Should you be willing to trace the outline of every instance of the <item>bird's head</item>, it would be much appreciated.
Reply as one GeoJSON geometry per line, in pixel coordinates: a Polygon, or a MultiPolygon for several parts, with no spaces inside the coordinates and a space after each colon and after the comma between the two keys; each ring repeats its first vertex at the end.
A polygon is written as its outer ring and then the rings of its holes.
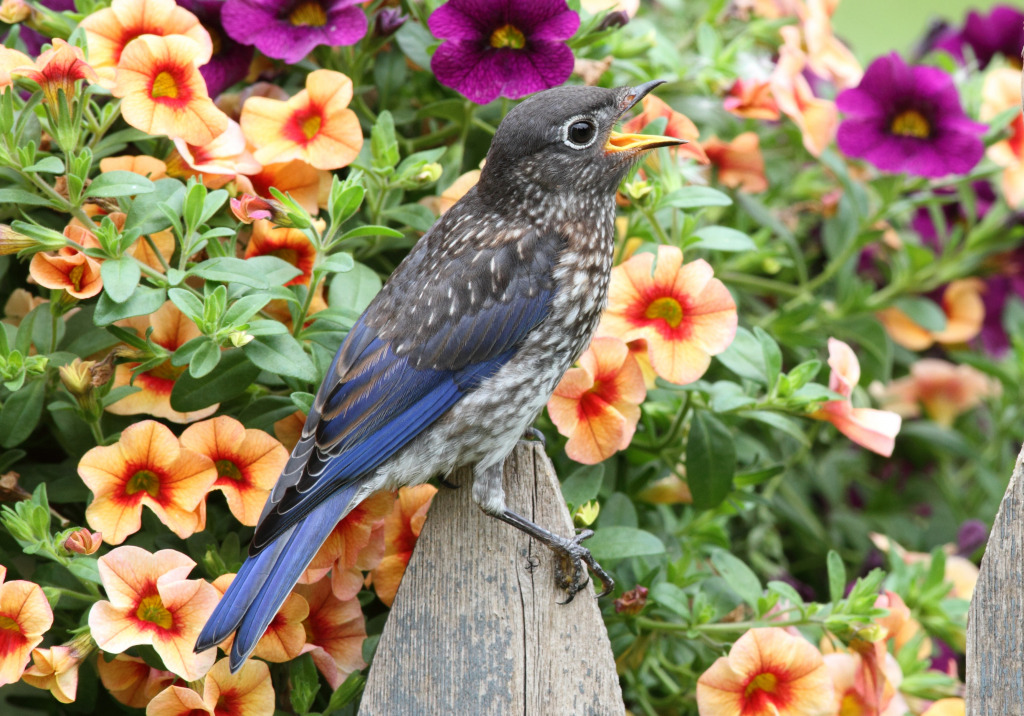
{"type": "Polygon", "coordinates": [[[499,126],[493,139],[480,180],[479,191],[497,200],[501,198],[534,198],[537,194],[583,198],[588,195],[608,197],[614,192],[634,161],[647,151],[655,148],[683,144],[685,140],[662,136],[618,133],[612,128],[624,114],[663,81],[656,80],[633,87],[606,88],[574,86],[559,87],[535,94],[512,109],[499,126]]]}

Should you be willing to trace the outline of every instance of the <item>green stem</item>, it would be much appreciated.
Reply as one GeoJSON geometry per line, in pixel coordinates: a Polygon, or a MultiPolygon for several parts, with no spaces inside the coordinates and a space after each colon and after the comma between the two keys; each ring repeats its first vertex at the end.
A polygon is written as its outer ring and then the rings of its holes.
{"type": "Polygon", "coordinates": [[[301,310],[293,328],[293,336],[298,339],[304,327],[310,306],[319,284],[322,278],[319,271],[315,269],[312,273],[312,279],[308,288],[307,294],[303,302],[301,310]]]}
{"type": "Polygon", "coordinates": [[[735,272],[720,272],[717,277],[725,283],[758,290],[768,293],[792,297],[800,294],[800,288],[784,282],[760,276],[749,275],[735,272]]]}

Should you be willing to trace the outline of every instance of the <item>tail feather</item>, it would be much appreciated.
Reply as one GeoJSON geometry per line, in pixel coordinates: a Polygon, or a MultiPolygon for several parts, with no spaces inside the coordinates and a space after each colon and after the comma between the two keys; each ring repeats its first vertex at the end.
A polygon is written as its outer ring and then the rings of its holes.
{"type": "Polygon", "coordinates": [[[232,674],[239,669],[253,650],[299,578],[339,520],[348,512],[360,485],[349,485],[328,498],[301,521],[282,534],[258,554],[247,558],[198,637],[195,647],[197,652],[216,646],[238,630],[229,655],[232,674]]]}

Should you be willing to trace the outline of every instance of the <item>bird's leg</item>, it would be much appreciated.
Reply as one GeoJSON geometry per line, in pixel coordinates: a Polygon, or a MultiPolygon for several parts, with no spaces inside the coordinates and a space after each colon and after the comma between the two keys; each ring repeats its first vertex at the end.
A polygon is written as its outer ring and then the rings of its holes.
{"type": "Polygon", "coordinates": [[[535,441],[540,442],[542,446],[546,448],[546,437],[543,432],[533,426],[529,426],[524,432],[520,440],[522,442],[528,442],[535,441]]]}
{"type": "Polygon", "coordinates": [[[436,478],[439,484],[447,489],[453,490],[458,488],[461,486],[459,484],[455,483],[448,479],[450,474],[450,473],[443,475],[438,475],[436,478]]]}
{"type": "Polygon", "coordinates": [[[567,598],[562,604],[570,603],[575,596],[589,581],[587,566],[601,580],[602,590],[598,597],[604,596],[614,589],[614,581],[596,561],[588,549],[582,546],[581,542],[594,534],[592,530],[583,530],[570,539],[562,537],[547,530],[508,509],[505,504],[502,483],[502,465],[498,463],[482,470],[478,466],[474,471],[473,498],[485,513],[514,526],[547,546],[557,557],[555,572],[556,584],[567,592],[567,598]]]}

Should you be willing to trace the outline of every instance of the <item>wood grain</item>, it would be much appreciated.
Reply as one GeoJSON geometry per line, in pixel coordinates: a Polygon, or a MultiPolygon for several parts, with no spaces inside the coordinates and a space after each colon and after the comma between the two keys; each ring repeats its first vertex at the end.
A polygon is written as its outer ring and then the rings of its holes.
{"type": "Polygon", "coordinates": [[[969,610],[967,638],[966,712],[968,716],[1007,716],[1024,714],[1024,518],[1024,450],[1022,450],[992,528],[969,610]]]}
{"type": "MultiPolygon", "coordinates": [[[[565,597],[554,585],[551,551],[513,527],[485,515],[471,500],[471,473],[464,469],[453,476],[460,489],[441,489],[435,497],[376,651],[359,712],[361,716],[421,716],[433,714],[622,715],[624,708],[612,651],[592,585],[588,585],[569,605],[556,604],[565,597]]],[[[553,468],[540,446],[521,443],[504,464],[506,501],[510,509],[564,536],[574,532],[553,468]]]]}

